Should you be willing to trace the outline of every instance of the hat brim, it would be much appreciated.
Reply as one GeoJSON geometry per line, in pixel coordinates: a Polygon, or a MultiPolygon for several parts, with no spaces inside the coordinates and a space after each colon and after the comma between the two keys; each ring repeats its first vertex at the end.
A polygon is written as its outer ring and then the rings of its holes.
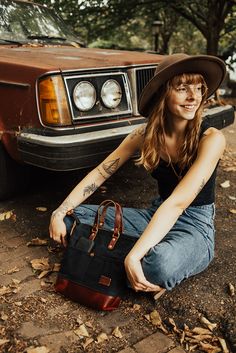
{"type": "Polygon", "coordinates": [[[226,68],[224,62],[220,59],[216,57],[207,55],[189,56],[185,55],[188,56],[179,61],[173,63],[166,67],[162,70],[157,73],[147,84],[144,88],[142,92],[139,100],[138,109],[140,114],[145,117],[148,117],[156,103],[151,101],[156,97],[161,86],[169,80],[175,76],[185,73],[194,73],[201,74],[204,78],[206,82],[208,89],[208,97],[210,97],[218,88],[221,84],[225,76],[226,72],[226,68]]]}

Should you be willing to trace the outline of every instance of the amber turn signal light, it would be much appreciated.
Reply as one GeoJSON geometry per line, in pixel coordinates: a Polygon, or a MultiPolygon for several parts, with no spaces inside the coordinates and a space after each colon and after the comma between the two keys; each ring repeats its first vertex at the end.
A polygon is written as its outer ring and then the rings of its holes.
{"type": "Polygon", "coordinates": [[[42,122],[46,125],[57,126],[62,126],[71,125],[71,115],[69,110],[66,92],[63,80],[61,76],[57,75],[58,76],[52,76],[42,79],[39,83],[39,103],[42,122]]]}

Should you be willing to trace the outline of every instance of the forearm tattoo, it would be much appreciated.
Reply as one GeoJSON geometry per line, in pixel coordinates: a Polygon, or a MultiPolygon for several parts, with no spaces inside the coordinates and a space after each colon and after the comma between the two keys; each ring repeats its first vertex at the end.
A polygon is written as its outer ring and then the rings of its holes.
{"type": "Polygon", "coordinates": [[[105,176],[101,169],[98,167],[97,169],[99,174],[105,179],[107,179],[107,176],[105,176]]]}
{"type": "Polygon", "coordinates": [[[196,194],[196,197],[198,195],[203,188],[205,184],[205,180],[203,179],[199,188],[196,194]]]}
{"type": "Polygon", "coordinates": [[[137,136],[144,136],[145,132],[146,126],[142,125],[140,128],[136,129],[130,134],[130,138],[132,139],[137,136]]]}
{"type": "Polygon", "coordinates": [[[94,183],[93,183],[90,185],[86,186],[83,190],[83,196],[88,196],[97,190],[98,186],[94,183]]]}
{"type": "Polygon", "coordinates": [[[117,158],[117,159],[110,161],[107,162],[102,164],[102,166],[104,170],[107,174],[111,176],[117,169],[118,169],[119,165],[120,158],[117,158]]]}

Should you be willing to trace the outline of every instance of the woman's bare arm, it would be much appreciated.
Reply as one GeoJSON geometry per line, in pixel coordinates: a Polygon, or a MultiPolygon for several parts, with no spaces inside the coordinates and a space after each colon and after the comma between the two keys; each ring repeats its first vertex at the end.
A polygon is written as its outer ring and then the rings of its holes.
{"type": "Polygon", "coordinates": [[[63,241],[64,243],[66,232],[65,225],[63,220],[67,212],[82,203],[90,196],[134,154],[140,147],[143,141],[143,137],[145,129],[145,125],[136,129],[124,139],[117,149],[110,154],[106,159],[95,168],[83,179],[76,186],[58,208],[54,211],[52,215],[49,229],[51,238],[59,242],[63,241]]]}

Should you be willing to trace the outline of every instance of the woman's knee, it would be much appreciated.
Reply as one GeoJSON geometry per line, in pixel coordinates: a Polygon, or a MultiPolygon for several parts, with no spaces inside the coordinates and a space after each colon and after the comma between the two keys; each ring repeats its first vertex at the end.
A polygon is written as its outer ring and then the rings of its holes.
{"type": "Polygon", "coordinates": [[[147,278],[147,280],[154,284],[156,284],[162,287],[169,289],[173,288],[175,285],[176,280],[175,277],[176,269],[174,265],[174,262],[170,260],[169,256],[164,256],[163,254],[159,254],[155,251],[152,248],[149,253],[143,260],[142,265],[145,277],[147,278]]]}

